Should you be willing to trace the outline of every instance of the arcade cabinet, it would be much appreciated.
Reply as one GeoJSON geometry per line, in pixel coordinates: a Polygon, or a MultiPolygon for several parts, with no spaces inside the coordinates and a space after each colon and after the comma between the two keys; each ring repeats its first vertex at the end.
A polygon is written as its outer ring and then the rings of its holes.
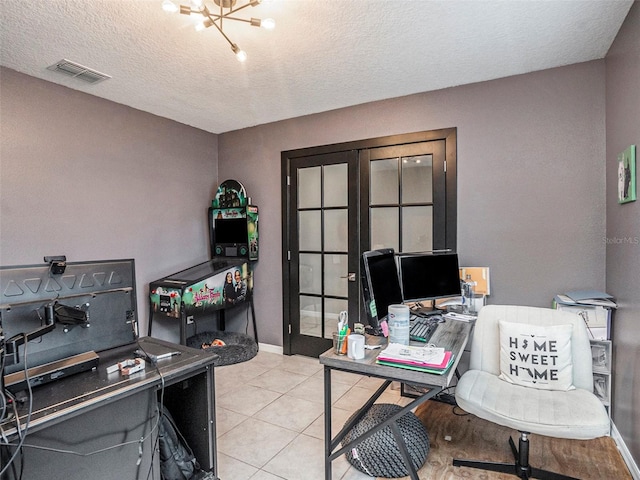
{"type": "Polygon", "coordinates": [[[225,310],[242,305],[250,307],[253,323],[253,331],[256,344],[258,340],[253,299],[253,267],[258,258],[258,207],[251,205],[244,186],[236,180],[227,180],[219,186],[208,212],[208,219],[210,235],[211,260],[149,283],[150,301],[149,336],[151,336],[153,321],[165,322],[169,319],[180,321],[180,344],[188,345],[188,338],[196,333],[205,324],[215,320],[219,331],[225,331],[225,310]]]}

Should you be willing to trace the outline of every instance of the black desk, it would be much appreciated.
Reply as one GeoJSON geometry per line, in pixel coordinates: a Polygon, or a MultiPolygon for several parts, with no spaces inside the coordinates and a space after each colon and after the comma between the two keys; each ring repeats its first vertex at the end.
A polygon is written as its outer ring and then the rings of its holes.
{"type": "MultiPolygon", "coordinates": [[[[99,365],[95,370],[74,375],[33,389],[33,408],[25,441],[23,478],[34,479],[64,478],[68,480],[95,478],[147,478],[150,469],[154,470],[149,478],[160,478],[158,454],[154,452],[157,435],[156,418],[156,403],[161,397],[192,449],[203,469],[212,470],[217,475],[215,417],[214,367],[215,355],[150,337],[140,338],[140,346],[149,353],[157,355],[173,351],[181,351],[180,355],[158,361],[159,372],[148,362],[145,370],[126,377],[117,372],[108,374],[106,368],[131,357],[139,345],[133,344],[99,353],[99,365]],[[128,445],[110,448],[123,443],[128,445]],[[59,453],[61,449],[70,453],[59,453]]],[[[15,421],[7,420],[1,426],[11,443],[19,442],[15,421]]],[[[28,402],[19,408],[19,419],[23,428],[27,419],[28,402]]]]}
{"type": "MultiPolygon", "coordinates": [[[[429,342],[451,351],[455,355],[455,359],[448,371],[441,375],[424,373],[400,368],[375,364],[380,349],[372,350],[365,350],[365,358],[361,360],[353,360],[344,355],[338,355],[333,352],[333,348],[320,355],[320,363],[324,365],[325,475],[325,480],[332,480],[332,461],[351,449],[353,446],[386,426],[390,426],[409,470],[411,479],[418,480],[418,476],[412,464],[401,434],[396,424],[396,420],[446,388],[450,384],[470,335],[472,324],[448,319],[440,325],[429,342]],[[337,370],[386,379],[384,383],[360,409],[351,421],[347,423],[334,438],[331,432],[331,370],[337,370]],[[428,387],[428,391],[415,399],[397,413],[348,444],[336,450],[343,438],[364,415],[391,383],[393,381],[412,384],[428,387]]],[[[380,344],[386,346],[387,339],[380,337],[367,337],[367,344],[380,344]]],[[[416,341],[411,344],[420,345],[416,341]]]]}

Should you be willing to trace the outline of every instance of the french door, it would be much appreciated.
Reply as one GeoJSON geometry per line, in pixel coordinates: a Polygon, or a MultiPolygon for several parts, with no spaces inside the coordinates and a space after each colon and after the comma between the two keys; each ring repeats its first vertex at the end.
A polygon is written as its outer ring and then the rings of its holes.
{"type": "Polygon", "coordinates": [[[392,247],[398,252],[426,251],[440,249],[455,249],[455,129],[387,137],[381,139],[286,152],[282,153],[283,185],[283,348],[284,354],[300,354],[315,357],[330,348],[340,312],[348,311],[350,324],[364,320],[360,286],[360,256],[366,250],[392,247]]]}
{"type": "Polygon", "coordinates": [[[332,332],[336,330],[339,314],[346,310],[351,318],[358,318],[358,227],[357,208],[358,202],[357,151],[347,151],[321,155],[313,155],[291,159],[289,180],[290,202],[288,219],[290,223],[291,241],[288,253],[290,284],[294,287],[289,297],[290,311],[295,313],[290,324],[290,343],[292,352],[316,357],[331,346],[332,332]]]}

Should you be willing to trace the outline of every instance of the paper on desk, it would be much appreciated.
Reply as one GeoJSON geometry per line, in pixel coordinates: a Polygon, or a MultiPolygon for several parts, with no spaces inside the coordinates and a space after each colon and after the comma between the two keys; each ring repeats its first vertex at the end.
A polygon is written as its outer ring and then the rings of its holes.
{"type": "Polygon", "coordinates": [[[382,350],[378,356],[378,359],[388,361],[410,362],[421,365],[440,366],[445,362],[446,353],[444,348],[434,347],[410,346],[394,343],[389,343],[386,349],[382,350]]]}

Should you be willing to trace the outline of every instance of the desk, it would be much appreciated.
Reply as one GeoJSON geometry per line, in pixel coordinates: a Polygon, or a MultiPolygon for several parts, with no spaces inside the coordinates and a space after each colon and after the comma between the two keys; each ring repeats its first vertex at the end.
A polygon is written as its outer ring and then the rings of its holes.
{"type": "MultiPolygon", "coordinates": [[[[106,368],[132,356],[137,343],[101,352],[98,367],[94,370],[73,375],[33,389],[33,407],[25,442],[24,455],[24,469],[22,477],[30,480],[60,478],[67,480],[94,478],[146,478],[151,469],[150,478],[159,478],[159,456],[154,452],[157,435],[156,418],[156,404],[162,394],[164,402],[204,470],[213,470],[217,476],[215,420],[214,367],[215,355],[146,336],[138,342],[146,352],[157,355],[173,351],[181,351],[180,355],[158,361],[159,371],[147,362],[145,371],[126,377],[117,372],[107,375],[106,368]],[[133,443],[115,448],[106,448],[128,442],[133,443]],[[60,453],[59,449],[82,454],[60,453]],[[99,454],[85,455],[103,449],[99,454]]],[[[13,444],[18,441],[15,422],[9,418],[0,426],[13,444]]],[[[27,418],[28,402],[20,407],[18,414],[23,428],[27,418]]]]}
{"type": "MultiPolygon", "coordinates": [[[[320,355],[319,360],[324,366],[325,465],[325,480],[332,480],[332,461],[340,456],[358,443],[386,426],[390,426],[395,437],[406,464],[409,468],[411,480],[418,480],[418,476],[410,460],[409,454],[396,424],[396,420],[440,392],[450,384],[463,351],[469,338],[472,324],[453,320],[446,320],[437,329],[430,342],[451,351],[455,356],[454,362],[446,373],[440,375],[423,373],[396,367],[386,366],[376,364],[376,358],[381,349],[365,350],[365,359],[354,360],[342,355],[334,354],[333,348],[320,355]],[[332,438],[331,425],[331,370],[337,370],[385,379],[384,383],[358,411],[336,436],[332,438]],[[414,384],[427,387],[429,390],[404,407],[396,414],[348,444],[334,452],[344,437],[376,401],[392,381],[414,384]]],[[[381,344],[383,349],[388,339],[381,337],[367,337],[367,344],[381,344]]]]}

